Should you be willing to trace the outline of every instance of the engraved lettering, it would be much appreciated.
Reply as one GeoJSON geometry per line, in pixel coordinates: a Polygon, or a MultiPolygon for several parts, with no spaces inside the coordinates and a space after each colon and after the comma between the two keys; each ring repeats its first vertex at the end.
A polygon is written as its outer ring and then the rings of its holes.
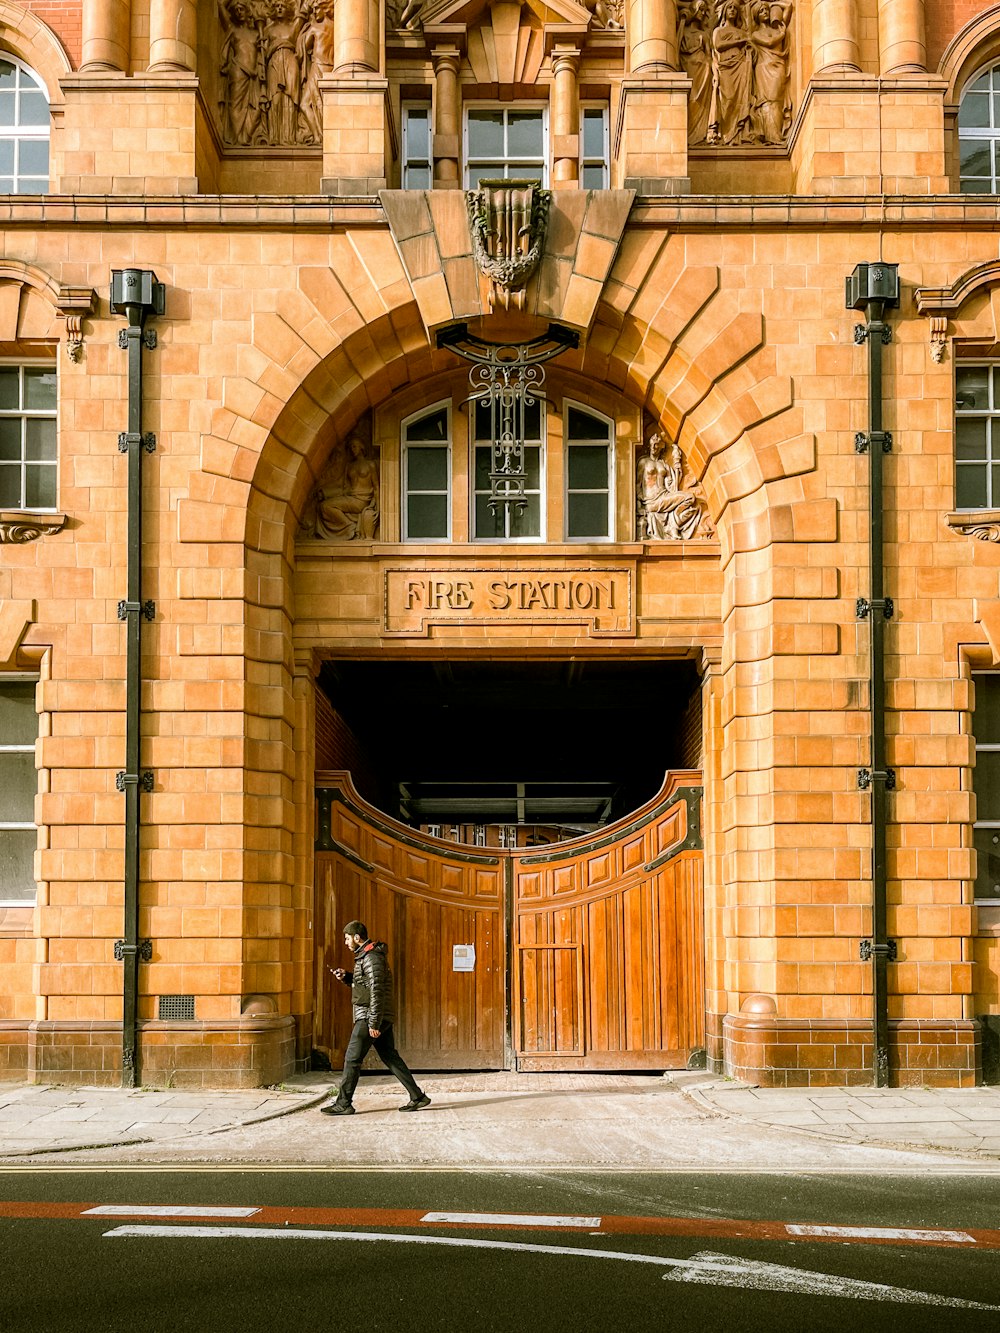
{"type": "Polygon", "coordinates": [[[488,590],[490,609],[495,610],[504,610],[509,609],[511,602],[509,584],[503,580],[490,580],[488,590]]]}
{"type": "Polygon", "coordinates": [[[406,586],[406,609],[408,610],[424,605],[425,587],[423,580],[408,580],[406,586]]]}

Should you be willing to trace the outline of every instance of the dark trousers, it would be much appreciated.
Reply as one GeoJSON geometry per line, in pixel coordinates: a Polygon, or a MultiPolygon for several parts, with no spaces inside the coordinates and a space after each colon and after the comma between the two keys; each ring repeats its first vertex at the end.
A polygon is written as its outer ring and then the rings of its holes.
{"type": "Polygon", "coordinates": [[[344,1068],[337,1101],[341,1106],[351,1104],[360,1073],[362,1063],[372,1045],[382,1062],[407,1090],[411,1100],[418,1100],[423,1094],[396,1048],[392,1024],[384,1026],[379,1037],[372,1039],[366,1019],[355,1022],[345,1056],[344,1068]]]}

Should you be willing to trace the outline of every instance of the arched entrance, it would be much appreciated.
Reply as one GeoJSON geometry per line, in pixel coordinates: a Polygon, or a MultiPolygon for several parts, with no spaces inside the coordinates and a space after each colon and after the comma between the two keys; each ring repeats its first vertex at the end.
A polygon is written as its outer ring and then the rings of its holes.
{"type": "Polygon", "coordinates": [[[682,1067],[704,1042],[704,944],[700,773],[669,773],[660,791],[639,810],[595,833],[537,849],[454,846],[383,815],[359,796],[347,773],[317,773],[317,998],[316,1045],[335,1065],[342,1060],[352,1021],[349,992],[330,977],[341,960],[343,923],[357,916],[390,945],[400,994],[399,1039],[413,1067],[428,1069],[513,1068],[542,1071],[682,1067]]]}

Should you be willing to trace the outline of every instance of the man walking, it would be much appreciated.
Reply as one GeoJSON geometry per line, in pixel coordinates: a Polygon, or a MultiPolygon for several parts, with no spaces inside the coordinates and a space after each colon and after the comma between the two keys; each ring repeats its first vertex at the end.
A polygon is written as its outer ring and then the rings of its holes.
{"type": "Polygon", "coordinates": [[[365,923],[355,920],[344,927],[345,945],[354,952],[354,970],[331,969],[338,981],[351,985],[354,1023],[345,1056],[344,1069],[336,1101],[320,1109],[326,1115],[348,1115],[356,1113],[352,1101],[364,1058],[373,1044],[382,1061],[409,1093],[409,1101],[398,1109],[404,1112],[412,1112],[428,1107],[431,1099],[420,1089],[396,1048],[393,1030],[395,1015],[392,973],[388,963],[386,943],[379,941],[370,941],[365,923]]]}

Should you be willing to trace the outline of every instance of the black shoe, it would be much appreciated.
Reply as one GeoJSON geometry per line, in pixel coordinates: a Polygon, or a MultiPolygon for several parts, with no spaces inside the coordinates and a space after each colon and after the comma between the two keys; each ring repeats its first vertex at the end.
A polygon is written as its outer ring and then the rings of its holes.
{"type": "Polygon", "coordinates": [[[333,1116],[346,1115],[350,1115],[355,1114],[355,1108],[350,1104],[342,1104],[336,1102],[320,1108],[320,1113],[333,1116]]]}
{"type": "Polygon", "coordinates": [[[419,1097],[415,1099],[411,1099],[408,1103],[398,1108],[402,1112],[413,1112],[424,1108],[430,1105],[431,1100],[426,1093],[421,1093],[419,1097]]]}

